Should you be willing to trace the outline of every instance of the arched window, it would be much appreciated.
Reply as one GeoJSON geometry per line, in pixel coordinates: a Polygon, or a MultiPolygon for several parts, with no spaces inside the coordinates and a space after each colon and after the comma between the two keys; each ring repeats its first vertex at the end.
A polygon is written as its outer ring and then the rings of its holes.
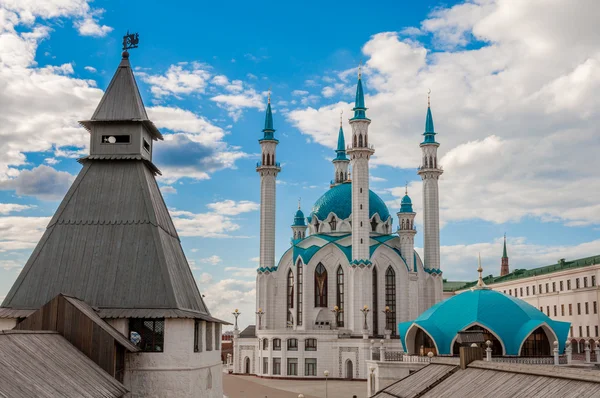
{"type": "Polygon", "coordinates": [[[265,155],[263,152],[262,159],[262,164],[265,165],[265,155]]]}
{"type": "Polygon", "coordinates": [[[433,160],[431,156],[429,158],[429,163],[430,167],[433,167],[433,160]]]}
{"type": "Polygon", "coordinates": [[[395,273],[392,267],[390,265],[386,271],[385,278],[385,293],[386,307],[389,307],[390,312],[386,315],[386,329],[391,330],[393,336],[397,334],[396,327],[396,286],[395,273]]]}
{"type": "Polygon", "coordinates": [[[320,226],[318,219],[315,218],[315,233],[318,234],[319,232],[319,224],[320,226]]]}
{"type": "Polygon", "coordinates": [[[538,327],[535,331],[532,332],[524,342],[521,349],[520,356],[550,356],[551,354],[550,343],[547,336],[542,327],[538,327]]]}
{"type": "Polygon", "coordinates": [[[377,269],[374,267],[372,271],[372,308],[373,330],[373,335],[376,336],[378,335],[378,280],[378,276],[377,269]]]}
{"type": "Polygon", "coordinates": [[[437,168],[437,159],[438,158],[434,157],[434,168],[437,168]]]}
{"type": "Polygon", "coordinates": [[[262,349],[264,350],[268,350],[268,340],[269,339],[265,338],[263,340],[263,345],[262,349]]]}
{"type": "Polygon", "coordinates": [[[405,229],[404,224],[405,226],[405,222],[406,221],[402,220],[401,225],[401,230],[404,230],[405,229]]]}
{"type": "MultiPolygon", "coordinates": [[[[492,341],[492,356],[502,356],[503,354],[502,345],[495,335],[488,330],[478,325],[474,325],[464,330],[469,331],[482,331],[485,341],[492,341]]],[[[458,356],[460,355],[460,345],[456,340],[453,346],[453,355],[458,356]]]]}
{"type": "Polygon", "coordinates": [[[354,136],[354,147],[358,146],[357,145],[357,138],[358,137],[354,136]]]}
{"type": "Polygon", "coordinates": [[[315,307],[327,307],[327,272],[324,266],[320,262],[315,269],[314,285],[315,283],[315,307]]]}
{"type": "Polygon", "coordinates": [[[288,273],[287,282],[287,326],[290,327],[293,325],[293,319],[291,311],[293,307],[294,301],[294,277],[291,268],[288,273]]]}
{"type": "Polygon", "coordinates": [[[363,147],[363,138],[361,133],[359,136],[359,147],[363,147]]]}
{"type": "Polygon", "coordinates": [[[309,338],[305,340],[305,351],[317,351],[317,339],[313,338],[309,338]]]}
{"type": "Polygon", "coordinates": [[[331,230],[331,231],[335,231],[336,229],[337,222],[335,217],[333,215],[329,223],[331,230]]]}
{"type": "Polygon", "coordinates": [[[336,274],[336,304],[339,310],[336,321],[338,327],[344,327],[344,318],[343,314],[344,304],[344,274],[343,269],[341,265],[339,265],[336,274]]]}
{"type": "Polygon", "coordinates": [[[374,219],[372,219],[371,224],[372,232],[376,232],[377,226],[378,224],[376,220],[374,219]]]}
{"type": "Polygon", "coordinates": [[[281,351],[281,339],[277,338],[274,338],[273,341],[273,350],[276,351],[281,351]]]}
{"type": "Polygon", "coordinates": [[[303,314],[302,313],[303,291],[303,268],[302,261],[298,260],[297,267],[298,282],[297,297],[297,312],[296,321],[297,325],[302,325],[303,314]]]}

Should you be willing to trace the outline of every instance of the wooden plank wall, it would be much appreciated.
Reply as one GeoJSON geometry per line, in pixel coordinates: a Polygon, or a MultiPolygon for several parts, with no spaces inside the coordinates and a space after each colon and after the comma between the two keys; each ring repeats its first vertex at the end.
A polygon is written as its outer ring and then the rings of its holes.
{"type": "Polygon", "coordinates": [[[56,331],[113,377],[115,376],[116,343],[113,337],[87,316],[63,297],[59,295],[17,325],[15,329],[26,330],[51,330],[56,331]]]}

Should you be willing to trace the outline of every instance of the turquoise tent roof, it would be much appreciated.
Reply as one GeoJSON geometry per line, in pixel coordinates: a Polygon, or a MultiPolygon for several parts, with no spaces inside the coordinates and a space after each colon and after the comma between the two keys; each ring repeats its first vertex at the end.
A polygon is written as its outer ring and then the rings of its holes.
{"type": "Polygon", "coordinates": [[[407,194],[402,198],[401,203],[400,212],[403,213],[413,213],[412,202],[409,196],[407,194]]]}
{"type": "Polygon", "coordinates": [[[294,218],[294,222],[292,226],[306,226],[305,219],[303,212],[302,212],[299,208],[296,213],[294,218]]]}
{"type": "Polygon", "coordinates": [[[367,107],[365,107],[364,94],[362,84],[362,79],[360,75],[359,76],[357,86],[355,101],[355,106],[353,109],[354,113],[354,117],[351,119],[367,119],[366,114],[367,107]]]}
{"type": "Polygon", "coordinates": [[[536,308],[522,300],[500,292],[488,289],[479,289],[464,292],[438,303],[427,310],[412,322],[399,323],[399,333],[404,347],[406,347],[406,336],[410,327],[415,324],[425,330],[434,340],[440,355],[448,355],[452,353],[452,343],[458,332],[476,323],[492,332],[504,345],[505,355],[518,355],[522,343],[527,336],[541,325],[546,324],[552,329],[558,339],[560,352],[564,351],[564,345],[568,335],[570,323],[566,322],[554,321],[536,308]]]}
{"type": "MultiPolygon", "coordinates": [[[[315,216],[322,221],[328,217],[329,213],[333,212],[338,218],[343,219],[350,217],[352,211],[351,200],[352,202],[351,183],[344,183],[335,186],[330,189],[316,201],[311,212],[311,216],[315,216]]],[[[386,221],[390,216],[389,212],[387,207],[381,198],[369,189],[369,218],[373,217],[374,214],[378,213],[381,220],[386,221]]]]}
{"type": "Polygon", "coordinates": [[[423,143],[425,144],[430,143],[436,143],[435,138],[436,133],[435,133],[433,120],[430,106],[428,106],[427,111],[425,129],[425,131],[423,135],[425,136],[423,143]]]}
{"type": "Polygon", "coordinates": [[[349,160],[346,155],[344,134],[342,126],[340,124],[340,127],[338,135],[338,142],[336,151],[337,155],[334,161],[347,161],[349,160]]]}
{"type": "Polygon", "coordinates": [[[265,125],[263,130],[262,130],[264,134],[262,139],[260,140],[276,140],[274,137],[274,132],[276,131],[273,127],[273,119],[271,107],[270,100],[269,100],[266,111],[265,118],[265,125]]]}

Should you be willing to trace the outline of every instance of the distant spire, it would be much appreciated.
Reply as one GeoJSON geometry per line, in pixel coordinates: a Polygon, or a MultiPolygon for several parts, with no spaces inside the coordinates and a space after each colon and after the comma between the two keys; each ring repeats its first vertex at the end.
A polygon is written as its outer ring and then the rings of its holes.
{"type": "Polygon", "coordinates": [[[268,99],[267,110],[266,108],[265,122],[264,129],[262,130],[264,134],[263,139],[268,140],[274,140],[274,134],[272,134],[276,131],[273,127],[273,119],[271,106],[270,95],[271,92],[269,87],[268,99]]]}
{"type": "Polygon", "coordinates": [[[365,107],[364,94],[362,84],[362,63],[359,67],[357,87],[355,101],[355,105],[353,109],[354,113],[352,120],[357,119],[367,119],[366,112],[367,108],[365,107]]]}
{"type": "Polygon", "coordinates": [[[503,256],[501,260],[501,269],[500,276],[504,276],[510,273],[509,264],[509,260],[507,255],[506,238],[506,233],[504,234],[503,251],[503,256]]]}
{"type": "Polygon", "coordinates": [[[508,258],[507,254],[506,239],[506,234],[505,232],[504,236],[503,253],[503,257],[501,258],[508,258]]]}
{"type": "Polygon", "coordinates": [[[428,93],[428,104],[426,118],[425,130],[424,134],[425,138],[423,142],[424,144],[429,143],[436,143],[435,138],[436,133],[435,132],[433,119],[431,110],[430,97],[431,90],[429,88],[428,93]]]}
{"type": "Polygon", "coordinates": [[[338,134],[338,142],[336,151],[337,155],[334,161],[338,161],[339,160],[344,161],[348,161],[349,160],[346,155],[345,146],[345,141],[343,129],[342,124],[342,119],[343,109],[340,113],[340,126],[338,134]]]}

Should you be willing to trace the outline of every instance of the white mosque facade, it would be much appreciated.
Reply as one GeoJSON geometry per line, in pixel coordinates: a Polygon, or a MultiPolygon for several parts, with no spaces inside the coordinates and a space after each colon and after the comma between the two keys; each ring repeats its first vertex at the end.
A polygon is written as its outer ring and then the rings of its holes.
{"type": "Polygon", "coordinates": [[[262,148],[262,159],[256,167],[261,180],[260,263],[257,276],[256,327],[234,332],[234,372],[269,377],[323,378],[326,370],[330,378],[364,379],[368,376],[366,366],[372,339],[383,339],[390,349],[402,348],[397,329],[398,323],[411,320],[442,299],[443,290],[440,264],[438,180],[442,172],[437,160],[437,147],[431,111],[428,106],[424,139],[420,146],[423,154],[418,173],[423,178],[424,240],[424,259],[414,251],[415,215],[410,198],[406,194],[397,213],[398,228],[394,230],[393,216],[381,198],[369,188],[369,161],[375,150],[370,143],[369,125],[372,121],[367,118],[361,77],[359,73],[353,118],[349,120],[352,130],[350,144],[347,148],[341,123],[334,165],[334,178],[328,191],[316,201],[308,217],[298,208],[292,224],[292,245],[275,264],[275,228],[276,178],[281,169],[276,157],[278,141],[275,137],[270,102],[267,107],[264,135],[259,141],[262,148]]]}

